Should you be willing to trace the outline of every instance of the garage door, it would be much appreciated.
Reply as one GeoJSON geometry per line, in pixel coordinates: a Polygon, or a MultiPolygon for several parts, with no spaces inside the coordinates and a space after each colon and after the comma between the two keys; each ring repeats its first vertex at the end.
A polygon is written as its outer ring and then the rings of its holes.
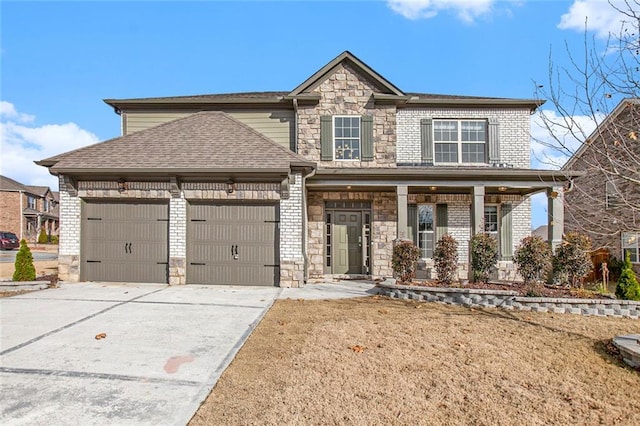
{"type": "Polygon", "coordinates": [[[82,263],[81,274],[83,280],[92,281],[167,283],[168,271],[168,204],[104,202],[84,202],[82,216],[82,263]]]}
{"type": "Polygon", "coordinates": [[[278,205],[214,204],[190,204],[188,213],[187,258],[187,284],[258,285],[273,286],[279,283],[278,224],[278,205]]]}

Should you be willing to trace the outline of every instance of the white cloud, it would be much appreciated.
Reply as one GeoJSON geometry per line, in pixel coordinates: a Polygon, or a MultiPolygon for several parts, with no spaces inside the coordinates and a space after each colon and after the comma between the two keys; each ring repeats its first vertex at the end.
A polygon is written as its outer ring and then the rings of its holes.
{"type": "Polygon", "coordinates": [[[410,20],[427,19],[434,17],[441,11],[453,11],[463,22],[472,23],[477,18],[488,13],[492,10],[495,0],[388,0],[387,5],[395,12],[410,20]]]}
{"type": "MultiPolygon", "coordinates": [[[[563,29],[575,30],[581,32],[585,31],[585,21],[589,31],[594,31],[599,38],[607,38],[610,33],[617,34],[620,32],[623,21],[629,18],[615,9],[625,10],[629,10],[625,0],[611,0],[611,4],[605,0],[575,0],[566,13],[562,15],[558,28],[563,29]]],[[[634,5],[633,0],[629,5],[634,5]]]]}
{"type": "Polygon", "coordinates": [[[12,103],[0,100],[0,132],[1,150],[0,173],[15,180],[27,185],[35,185],[48,186],[53,190],[58,190],[57,178],[49,174],[48,169],[35,165],[34,161],[40,160],[87,145],[96,143],[100,140],[92,133],[80,128],[76,123],[56,124],[50,124],[39,126],[33,126],[34,116],[18,112],[12,103]]]}
{"type": "Polygon", "coordinates": [[[560,169],[574,152],[580,147],[582,143],[595,129],[597,124],[604,119],[605,114],[599,114],[594,117],[582,115],[577,115],[566,119],[554,110],[539,110],[533,117],[531,123],[531,156],[534,168],[551,169],[560,169]],[[549,125],[550,130],[545,126],[545,122],[549,125]]]}

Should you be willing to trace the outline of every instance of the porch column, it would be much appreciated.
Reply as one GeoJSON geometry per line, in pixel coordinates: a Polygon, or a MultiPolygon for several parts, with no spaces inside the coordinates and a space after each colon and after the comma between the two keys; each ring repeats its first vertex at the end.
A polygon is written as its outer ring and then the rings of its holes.
{"type": "Polygon", "coordinates": [[[546,193],[548,198],[548,241],[553,251],[562,241],[562,237],[564,233],[564,211],[563,186],[554,186],[547,189],[546,193]]]}
{"type": "Polygon", "coordinates": [[[471,232],[472,236],[484,232],[484,206],[485,186],[474,186],[472,196],[472,228],[471,232]]]}
{"type": "Polygon", "coordinates": [[[397,240],[408,240],[407,224],[407,220],[408,212],[407,214],[408,198],[408,189],[407,185],[398,185],[397,188],[397,240]]]}

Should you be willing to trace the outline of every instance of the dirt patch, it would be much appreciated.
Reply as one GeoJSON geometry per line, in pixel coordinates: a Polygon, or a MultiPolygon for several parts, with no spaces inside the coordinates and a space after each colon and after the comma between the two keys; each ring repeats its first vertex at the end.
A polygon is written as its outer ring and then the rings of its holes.
{"type": "Polygon", "coordinates": [[[640,392],[640,375],[609,354],[604,342],[619,334],[640,333],[640,320],[474,309],[430,303],[393,300],[382,297],[370,298],[327,301],[278,300],[259,325],[192,420],[189,425],[241,424],[513,424],[517,419],[526,424],[640,424],[640,400],[634,396],[640,392]]]}
{"type": "MultiPolygon", "coordinates": [[[[58,273],[58,260],[52,260],[50,261],[34,261],[37,276],[56,274],[58,273]]],[[[0,279],[5,280],[10,280],[12,277],[15,269],[14,262],[2,262],[0,265],[0,279]]]]}
{"type": "Polygon", "coordinates": [[[604,294],[593,289],[587,286],[584,288],[573,288],[557,286],[552,286],[540,284],[533,286],[521,282],[505,283],[500,283],[494,282],[484,283],[478,282],[466,284],[447,284],[437,281],[414,281],[409,284],[402,284],[407,285],[447,288],[480,289],[502,290],[515,291],[521,296],[562,298],[611,299],[616,297],[612,294],[604,294]]]}

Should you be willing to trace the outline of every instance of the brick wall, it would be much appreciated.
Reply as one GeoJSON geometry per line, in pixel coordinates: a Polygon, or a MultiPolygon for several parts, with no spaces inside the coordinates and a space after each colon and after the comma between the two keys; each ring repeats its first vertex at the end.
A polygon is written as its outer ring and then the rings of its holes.
{"type": "Polygon", "coordinates": [[[304,260],[302,243],[303,227],[303,187],[302,176],[300,173],[293,174],[290,181],[289,194],[289,198],[280,200],[280,287],[302,287],[304,284],[304,260]]]}
{"type": "MultiPolygon", "coordinates": [[[[20,219],[22,216],[22,212],[20,200],[21,195],[24,199],[24,195],[18,192],[0,191],[0,231],[14,232],[20,239],[22,236],[21,223],[20,219]]],[[[23,206],[26,206],[26,200],[24,200],[23,206]]]]}
{"type": "Polygon", "coordinates": [[[493,118],[499,120],[500,142],[500,162],[508,163],[517,168],[530,168],[530,115],[528,109],[485,109],[437,108],[405,108],[397,110],[397,157],[399,163],[421,163],[421,143],[420,120],[424,118],[444,119],[448,118],[469,119],[486,119],[493,118]]]}

